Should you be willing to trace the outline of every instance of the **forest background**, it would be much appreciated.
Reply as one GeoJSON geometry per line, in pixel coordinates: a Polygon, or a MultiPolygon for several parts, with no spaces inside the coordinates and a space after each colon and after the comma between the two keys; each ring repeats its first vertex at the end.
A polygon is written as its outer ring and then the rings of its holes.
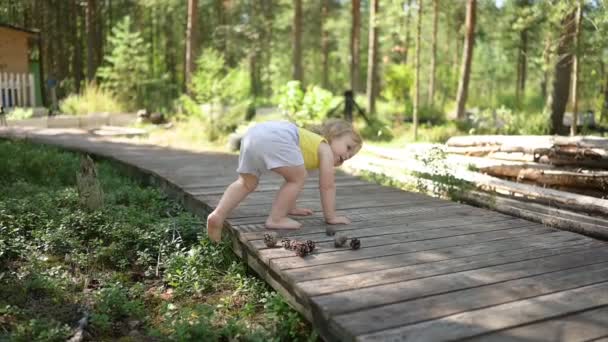
{"type": "Polygon", "coordinates": [[[262,106],[279,106],[294,121],[302,125],[324,119],[333,108],[339,107],[344,90],[354,89],[356,101],[372,119],[362,129],[367,138],[389,139],[397,132],[410,132],[408,122],[414,122],[414,135],[419,124],[444,128],[429,140],[444,140],[457,133],[568,134],[568,128],[563,123],[564,112],[592,113],[598,127],[608,119],[607,16],[605,0],[510,0],[504,1],[366,0],[270,0],[250,1],[226,0],[0,0],[0,22],[40,30],[40,49],[33,49],[31,59],[41,61],[43,81],[56,80],[61,112],[73,114],[104,111],[133,111],[139,108],[201,117],[220,135],[230,132],[262,106]],[[200,103],[216,103],[231,109],[214,116],[201,110],[200,103]],[[466,124],[448,122],[454,118],[467,118],[466,124]],[[398,130],[405,123],[406,130],[398,130]]]}

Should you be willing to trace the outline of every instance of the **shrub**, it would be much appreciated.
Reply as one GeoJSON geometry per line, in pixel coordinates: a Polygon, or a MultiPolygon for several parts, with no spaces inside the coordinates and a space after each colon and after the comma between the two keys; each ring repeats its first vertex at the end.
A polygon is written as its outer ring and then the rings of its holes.
{"type": "Polygon", "coordinates": [[[231,69],[226,67],[224,59],[220,52],[211,48],[204,50],[197,62],[197,68],[195,73],[189,86],[198,102],[203,103],[214,103],[229,104],[244,101],[249,95],[249,83],[248,74],[245,68],[241,66],[231,69]]]}
{"type": "Polygon", "coordinates": [[[299,81],[290,81],[279,89],[275,98],[278,103],[280,108],[285,112],[288,118],[299,126],[306,126],[319,123],[326,119],[328,113],[333,107],[335,102],[335,98],[332,93],[318,86],[310,86],[303,92],[299,81]]]}
{"type": "Polygon", "coordinates": [[[410,65],[400,64],[390,64],[385,70],[384,78],[385,82],[384,89],[382,94],[387,100],[391,101],[404,102],[410,99],[409,93],[411,89],[414,78],[410,65]]]}
{"type": "Polygon", "coordinates": [[[87,87],[86,85],[80,94],[72,94],[60,102],[59,108],[62,113],[74,115],[84,115],[92,113],[100,113],[104,112],[113,113],[119,113],[125,110],[115,97],[108,91],[100,88],[90,83],[87,87]]]}
{"type": "Polygon", "coordinates": [[[371,124],[364,126],[361,130],[360,128],[359,132],[365,140],[377,141],[388,141],[394,138],[390,127],[390,126],[379,120],[374,118],[371,119],[371,124]]]}

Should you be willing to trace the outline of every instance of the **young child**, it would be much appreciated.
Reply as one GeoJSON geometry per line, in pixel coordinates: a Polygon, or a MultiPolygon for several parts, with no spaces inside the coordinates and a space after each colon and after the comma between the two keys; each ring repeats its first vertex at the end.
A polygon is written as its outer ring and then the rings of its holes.
{"type": "Polygon", "coordinates": [[[296,201],[308,175],[307,170],[319,169],[319,186],[321,201],[325,222],[329,224],[349,224],[350,220],[346,217],[335,215],[335,193],[334,168],[355,155],[362,147],[362,139],[349,122],[338,119],[332,119],[325,122],[319,129],[321,135],[299,127],[289,122],[264,122],[250,128],[243,138],[241,144],[237,180],[228,186],[215,210],[208,216],[207,223],[208,234],[211,240],[219,242],[224,221],[233,209],[257,187],[259,178],[264,171],[271,170],[282,176],[285,180],[277,194],[265,224],[267,229],[297,229],[301,227],[300,223],[288,217],[288,215],[303,216],[313,215],[313,210],[304,208],[296,208],[296,201]]]}

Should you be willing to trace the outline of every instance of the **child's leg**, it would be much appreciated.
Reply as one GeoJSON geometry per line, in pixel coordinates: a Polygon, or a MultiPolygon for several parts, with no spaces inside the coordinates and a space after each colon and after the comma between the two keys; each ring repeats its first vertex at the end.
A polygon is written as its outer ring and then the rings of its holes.
{"type": "Polygon", "coordinates": [[[255,175],[242,173],[237,180],[230,185],[227,188],[214,211],[207,217],[207,229],[209,238],[218,243],[221,239],[221,231],[223,226],[223,222],[233,209],[250,193],[257,187],[258,179],[255,175]]]}
{"type": "Polygon", "coordinates": [[[301,227],[301,223],[286,217],[290,209],[294,208],[297,197],[303,187],[307,174],[305,167],[302,164],[301,166],[287,167],[281,167],[272,169],[272,171],[276,172],[285,178],[285,182],[281,187],[273,203],[270,214],[265,224],[267,228],[274,229],[297,229],[301,227]]]}

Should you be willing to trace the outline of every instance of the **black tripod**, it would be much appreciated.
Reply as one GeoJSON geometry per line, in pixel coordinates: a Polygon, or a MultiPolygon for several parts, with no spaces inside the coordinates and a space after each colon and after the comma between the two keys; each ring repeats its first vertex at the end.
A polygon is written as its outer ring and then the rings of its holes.
{"type": "Polygon", "coordinates": [[[337,109],[344,103],[344,119],[350,122],[354,121],[353,120],[353,110],[356,109],[358,113],[362,116],[368,125],[371,124],[370,120],[366,116],[364,111],[358,106],[354,99],[354,93],[351,89],[344,92],[344,100],[337,105],[328,112],[327,116],[332,117],[337,109]]]}

